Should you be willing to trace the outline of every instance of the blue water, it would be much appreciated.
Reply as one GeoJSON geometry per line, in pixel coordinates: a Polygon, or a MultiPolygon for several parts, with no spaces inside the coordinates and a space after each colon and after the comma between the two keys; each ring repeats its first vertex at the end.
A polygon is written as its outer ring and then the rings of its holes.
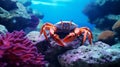
{"type": "Polygon", "coordinates": [[[89,0],[32,0],[32,4],[33,3],[31,6],[33,9],[42,13],[45,15],[43,19],[44,22],[50,22],[54,24],[59,21],[61,20],[65,21],[69,21],[71,20],[77,24],[78,24],[79,27],[84,26],[86,26],[90,28],[91,30],[93,27],[93,25],[89,23],[88,24],[89,20],[88,17],[83,14],[82,11],[86,5],[91,1],[89,0]]]}

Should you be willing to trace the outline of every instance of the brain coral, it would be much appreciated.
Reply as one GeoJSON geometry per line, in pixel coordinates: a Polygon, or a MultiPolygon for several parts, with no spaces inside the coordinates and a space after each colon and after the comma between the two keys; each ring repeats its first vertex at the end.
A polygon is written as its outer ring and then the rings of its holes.
{"type": "Polygon", "coordinates": [[[44,56],[42,54],[38,53],[37,54],[37,49],[32,43],[32,42],[25,37],[24,38],[25,34],[23,31],[15,31],[11,33],[7,33],[4,37],[4,35],[0,36],[0,67],[34,67],[32,66],[39,67],[45,67],[46,60],[45,62],[44,60],[44,56]]]}
{"type": "Polygon", "coordinates": [[[104,31],[98,36],[98,40],[100,41],[104,41],[102,42],[106,43],[110,45],[113,45],[115,42],[115,35],[114,37],[115,33],[113,31],[107,30],[105,31],[104,31]]]}

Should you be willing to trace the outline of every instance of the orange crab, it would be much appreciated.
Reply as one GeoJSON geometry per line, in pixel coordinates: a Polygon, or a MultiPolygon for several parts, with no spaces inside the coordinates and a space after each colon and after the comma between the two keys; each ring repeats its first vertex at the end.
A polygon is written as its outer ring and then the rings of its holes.
{"type": "Polygon", "coordinates": [[[71,21],[61,21],[59,22],[54,25],[50,23],[45,23],[42,27],[40,32],[40,36],[42,33],[48,41],[47,32],[46,31],[48,30],[51,37],[61,46],[65,46],[65,43],[71,42],[72,41],[76,38],[82,35],[83,33],[83,38],[82,43],[83,45],[87,38],[88,38],[90,44],[92,44],[92,40],[93,38],[92,33],[89,28],[85,27],[77,28],[77,25],[71,21]],[[64,37],[61,39],[57,33],[63,33],[67,35],[64,36],[63,34],[64,37]]]}

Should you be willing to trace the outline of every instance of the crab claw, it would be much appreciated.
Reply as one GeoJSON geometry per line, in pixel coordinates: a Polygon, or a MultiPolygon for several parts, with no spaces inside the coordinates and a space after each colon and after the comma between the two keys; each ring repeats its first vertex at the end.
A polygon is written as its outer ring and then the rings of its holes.
{"type": "Polygon", "coordinates": [[[63,40],[63,42],[69,42],[73,41],[76,37],[74,32],[70,33],[68,33],[70,34],[66,36],[63,40]]]}
{"type": "Polygon", "coordinates": [[[45,23],[42,27],[40,33],[40,37],[42,33],[45,37],[47,41],[48,39],[46,31],[47,29],[49,31],[51,29],[55,29],[54,25],[50,23],[45,23]]]}
{"type": "Polygon", "coordinates": [[[63,42],[70,42],[74,40],[76,38],[78,38],[76,37],[80,35],[80,28],[75,28],[74,31],[75,32],[69,33],[70,34],[66,36],[63,40],[63,42]]]}

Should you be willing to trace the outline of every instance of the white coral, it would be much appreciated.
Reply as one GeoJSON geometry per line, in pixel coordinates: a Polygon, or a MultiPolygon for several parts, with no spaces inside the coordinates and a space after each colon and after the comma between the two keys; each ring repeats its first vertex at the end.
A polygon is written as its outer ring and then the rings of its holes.
{"type": "Polygon", "coordinates": [[[0,34],[5,34],[7,31],[8,33],[8,31],[5,26],[1,25],[0,26],[0,34]]]}

